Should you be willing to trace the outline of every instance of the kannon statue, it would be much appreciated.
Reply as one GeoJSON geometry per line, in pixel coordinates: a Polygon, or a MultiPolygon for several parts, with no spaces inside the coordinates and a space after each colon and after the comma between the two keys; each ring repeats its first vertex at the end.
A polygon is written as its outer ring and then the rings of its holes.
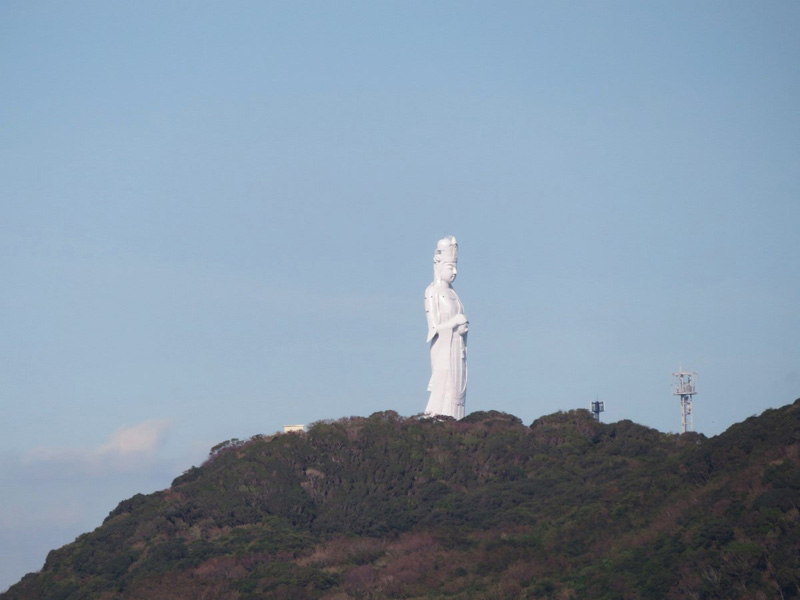
{"type": "Polygon", "coordinates": [[[428,388],[430,394],[425,415],[445,415],[460,419],[464,417],[467,380],[466,356],[468,323],[462,303],[452,286],[457,274],[458,246],[455,237],[445,237],[438,241],[433,261],[434,269],[434,279],[425,292],[425,308],[428,326],[427,340],[430,344],[431,369],[432,373],[428,388]]]}

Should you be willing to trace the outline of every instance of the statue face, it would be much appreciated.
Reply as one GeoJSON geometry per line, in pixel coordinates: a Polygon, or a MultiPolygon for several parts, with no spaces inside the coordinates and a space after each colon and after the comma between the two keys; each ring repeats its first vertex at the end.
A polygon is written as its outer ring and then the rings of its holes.
{"type": "Polygon", "coordinates": [[[457,269],[456,264],[451,262],[441,263],[439,270],[439,275],[442,281],[447,283],[451,283],[455,280],[457,273],[457,269]]]}

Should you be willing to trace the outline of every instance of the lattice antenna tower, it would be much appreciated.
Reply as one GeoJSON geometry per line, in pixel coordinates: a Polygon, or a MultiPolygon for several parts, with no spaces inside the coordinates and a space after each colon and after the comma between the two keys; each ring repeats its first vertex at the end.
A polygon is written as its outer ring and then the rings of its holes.
{"type": "Polygon", "coordinates": [[[675,381],[673,395],[680,396],[681,408],[681,433],[685,433],[688,431],[694,431],[692,412],[692,397],[697,393],[695,385],[697,377],[697,373],[682,370],[679,366],[679,371],[674,373],[675,381]]]}
{"type": "Polygon", "coordinates": [[[604,402],[597,400],[592,402],[591,403],[591,410],[593,414],[595,420],[600,421],[600,413],[604,411],[604,402]]]}

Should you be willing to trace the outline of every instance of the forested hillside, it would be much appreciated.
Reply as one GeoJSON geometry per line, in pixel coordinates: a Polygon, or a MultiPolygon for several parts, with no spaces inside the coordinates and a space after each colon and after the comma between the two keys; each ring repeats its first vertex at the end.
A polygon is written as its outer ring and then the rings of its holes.
{"type": "Polygon", "coordinates": [[[49,554],[41,573],[30,574],[0,597],[4,600],[153,599],[332,599],[390,598],[717,599],[800,598],[800,400],[750,419],[709,440],[698,434],[670,435],[626,421],[603,425],[583,409],[544,417],[527,426],[514,416],[495,412],[471,414],[462,421],[402,418],[392,411],[313,424],[305,434],[283,434],[216,445],[206,463],[179,476],[167,490],[122,501],[98,529],[49,554]]]}

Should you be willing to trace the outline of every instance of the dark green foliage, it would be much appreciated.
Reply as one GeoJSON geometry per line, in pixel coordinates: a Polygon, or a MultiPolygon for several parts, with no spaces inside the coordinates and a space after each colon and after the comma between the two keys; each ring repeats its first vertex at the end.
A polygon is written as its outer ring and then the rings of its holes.
{"type": "Polygon", "coordinates": [[[212,449],[208,461],[176,478],[169,490],[122,501],[99,529],[50,554],[41,573],[27,576],[1,597],[5,599],[99,599],[212,598],[223,600],[266,598],[550,598],[645,599],[800,598],[800,401],[748,420],[709,440],[700,434],[668,435],[627,421],[599,424],[585,409],[544,416],[527,428],[514,416],[494,411],[473,413],[459,422],[449,419],[403,418],[392,411],[313,424],[306,434],[282,434],[223,442],[212,449]]]}
{"type": "Polygon", "coordinates": [[[239,581],[238,586],[243,598],[260,599],[270,592],[282,589],[285,593],[289,590],[293,590],[295,596],[306,598],[315,598],[320,596],[322,592],[337,584],[340,579],[335,575],[315,568],[300,566],[292,562],[262,562],[244,578],[239,581]]]}

